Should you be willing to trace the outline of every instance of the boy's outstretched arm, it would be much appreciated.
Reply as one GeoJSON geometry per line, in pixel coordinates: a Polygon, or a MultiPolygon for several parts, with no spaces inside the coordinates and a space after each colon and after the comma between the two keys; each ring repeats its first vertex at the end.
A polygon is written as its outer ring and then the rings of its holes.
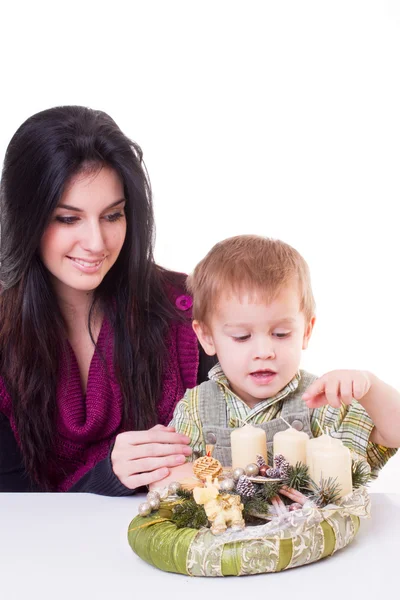
{"type": "Polygon", "coordinates": [[[371,378],[371,385],[370,389],[360,402],[370,416],[375,426],[371,433],[370,440],[375,443],[390,448],[400,448],[400,393],[394,388],[381,380],[373,374],[369,374],[371,378]]]}
{"type": "Polygon", "coordinates": [[[352,370],[334,370],[317,379],[307,390],[303,397],[308,407],[312,409],[328,404],[335,408],[340,408],[342,403],[349,405],[355,400],[360,403],[373,421],[374,427],[370,436],[370,442],[389,448],[398,448],[400,444],[400,393],[394,388],[381,380],[371,372],[352,370]]]}

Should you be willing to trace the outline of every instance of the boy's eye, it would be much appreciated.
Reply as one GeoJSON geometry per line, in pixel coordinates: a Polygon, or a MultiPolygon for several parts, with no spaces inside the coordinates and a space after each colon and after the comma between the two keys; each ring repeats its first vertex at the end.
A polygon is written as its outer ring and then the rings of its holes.
{"type": "Polygon", "coordinates": [[[238,336],[233,336],[233,340],[236,342],[243,342],[251,338],[250,334],[246,334],[248,335],[238,336]]]}
{"type": "Polygon", "coordinates": [[[115,222],[117,221],[124,216],[122,212],[120,211],[114,213],[106,215],[104,218],[109,222],[115,222]]]}
{"type": "Polygon", "coordinates": [[[64,224],[71,225],[78,221],[79,219],[79,217],[73,216],[60,216],[60,215],[56,217],[56,219],[57,221],[64,224]]]}
{"type": "Polygon", "coordinates": [[[280,339],[285,338],[289,336],[290,336],[290,332],[274,332],[274,336],[280,339]]]}

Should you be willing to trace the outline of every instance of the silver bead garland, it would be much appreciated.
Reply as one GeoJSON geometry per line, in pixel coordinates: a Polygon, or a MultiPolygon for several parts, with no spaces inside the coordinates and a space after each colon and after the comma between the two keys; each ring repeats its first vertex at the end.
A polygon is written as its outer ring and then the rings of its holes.
{"type": "Polygon", "coordinates": [[[234,469],[233,473],[233,477],[234,481],[238,481],[241,476],[245,474],[244,468],[238,467],[234,469]]]}
{"type": "Polygon", "coordinates": [[[148,493],[146,497],[148,502],[149,500],[155,499],[160,500],[160,493],[154,490],[149,492],[148,493]]]}
{"type": "Polygon", "coordinates": [[[167,499],[169,495],[169,490],[167,486],[159,491],[160,499],[163,500],[167,499]]]}
{"type": "Polygon", "coordinates": [[[138,512],[140,516],[145,517],[149,515],[151,513],[152,509],[149,502],[144,502],[140,504],[138,508],[138,512]]]}
{"type": "Polygon", "coordinates": [[[258,475],[259,471],[259,467],[254,463],[249,463],[245,468],[245,474],[250,477],[254,477],[258,475]]]}
{"type": "Polygon", "coordinates": [[[176,494],[177,491],[181,489],[181,484],[178,482],[173,482],[169,484],[168,489],[169,493],[174,494],[176,494]]]}
{"type": "Polygon", "coordinates": [[[151,510],[157,510],[160,506],[160,499],[158,498],[151,498],[148,502],[148,503],[151,508],[151,510]]]}
{"type": "Polygon", "coordinates": [[[230,478],[225,478],[227,479],[222,480],[220,484],[220,491],[224,492],[228,492],[233,490],[235,486],[235,484],[234,480],[230,478]]]}

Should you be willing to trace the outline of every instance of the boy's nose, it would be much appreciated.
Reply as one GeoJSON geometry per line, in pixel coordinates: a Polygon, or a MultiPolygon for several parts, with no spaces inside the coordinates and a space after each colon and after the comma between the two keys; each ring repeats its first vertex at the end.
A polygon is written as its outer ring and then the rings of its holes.
{"type": "Polygon", "coordinates": [[[275,352],[272,344],[267,342],[263,342],[265,343],[260,343],[257,349],[256,348],[255,358],[257,359],[264,360],[271,359],[275,358],[275,352]]]}
{"type": "Polygon", "coordinates": [[[255,359],[262,360],[270,360],[275,359],[275,353],[271,350],[272,351],[260,353],[256,356],[255,355],[255,359]]]}

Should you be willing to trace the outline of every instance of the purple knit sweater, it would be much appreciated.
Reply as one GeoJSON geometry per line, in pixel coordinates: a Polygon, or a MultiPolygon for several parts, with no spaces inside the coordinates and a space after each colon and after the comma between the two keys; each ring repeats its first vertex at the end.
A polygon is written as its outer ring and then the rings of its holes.
{"type": "MultiPolygon", "coordinates": [[[[51,473],[51,481],[56,491],[66,491],[86,473],[100,461],[105,458],[116,435],[122,431],[122,395],[114,374],[113,359],[113,333],[109,322],[105,319],[99,334],[98,345],[101,354],[107,358],[105,365],[99,353],[95,353],[90,364],[86,396],[83,394],[77,360],[70,345],[62,357],[57,390],[57,403],[58,409],[56,446],[57,472],[51,473]]],[[[196,383],[198,364],[198,352],[197,339],[191,327],[190,319],[191,297],[184,295],[174,296],[177,308],[186,312],[187,320],[174,322],[171,326],[167,337],[168,358],[165,366],[162,395],[158,407],[159,422],[166,425],[171,419],[175,405],[182,397],[186,389],[194,387],[196,383]]],[[[17,442],[19,441],[12,410],[11,399],[0,377],[0,409],[9,419],[17,442]]]]}

